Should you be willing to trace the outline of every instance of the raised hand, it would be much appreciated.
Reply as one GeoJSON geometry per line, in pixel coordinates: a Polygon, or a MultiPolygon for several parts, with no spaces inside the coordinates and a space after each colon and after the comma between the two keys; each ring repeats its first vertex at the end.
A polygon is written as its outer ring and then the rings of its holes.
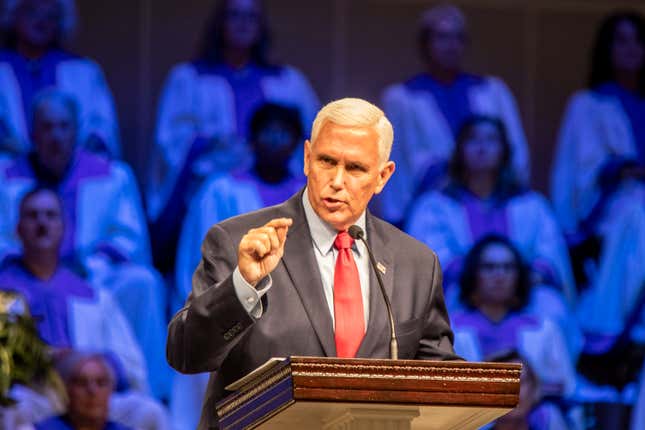
{"type": "Polygon", "coordinates": [[[286,239],[289,226],[293,223],[291,218],[278,218],[270,221],[262,227],[251,229],[241,239],[238,250],[238,267],[243,278],[250,284],[254,286],[263,278],[273,271],[278,264],[284,252],[284,246],[286,239]]]}

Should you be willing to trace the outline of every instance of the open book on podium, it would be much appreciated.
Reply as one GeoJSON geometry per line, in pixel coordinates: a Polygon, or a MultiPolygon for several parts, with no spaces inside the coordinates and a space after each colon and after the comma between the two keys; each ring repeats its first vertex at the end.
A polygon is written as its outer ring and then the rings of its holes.
{"type": "Polygon", "coordinates": [[[460,430],[477,429],[510,411],[518,404],[519,396],[521,365],[509,363],[485,363],[407,360],[363,359],[346,359],[319,357],[274,358],[226,388],[232,393],[216,405],[221,429],[256,429],[270,430],[307,429],[342,430],[377,429],[418,430],[423,429],[460,430]]]}

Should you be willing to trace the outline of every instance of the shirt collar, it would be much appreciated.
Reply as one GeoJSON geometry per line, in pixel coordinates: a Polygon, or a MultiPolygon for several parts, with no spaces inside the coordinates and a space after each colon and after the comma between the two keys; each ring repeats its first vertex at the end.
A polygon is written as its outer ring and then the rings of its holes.
{"type": "MultiPolygon", "coordinates": [[[[302,196],[302,201],[307,222],[314,244],[320,254],[325,255],[331,251],[335,239],[338,233],[338,231],[319,217],[311,205],[308,196],[308,188],[306,187],[302,196]]],[[[366,238],[367,234],[365,226],[366,222],[366,211],[363,212],[355,224],[362,228],[366,238]]],[[[352,248],[361,255],[361,246],[357,246],[357,241],[355,241],[352,248]]]]}

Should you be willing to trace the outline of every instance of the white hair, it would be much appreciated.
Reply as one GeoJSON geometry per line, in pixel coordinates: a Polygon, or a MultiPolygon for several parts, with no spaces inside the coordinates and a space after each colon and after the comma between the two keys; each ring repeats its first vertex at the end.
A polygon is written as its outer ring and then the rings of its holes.
{"type": "Polygon", "coordinates": [[[343,126],[362,127],[373,127],[377,133],[379,138],[378,142],[379,154],[381,161],[386,162],[389,158],[393,141],[393,129],[392,125],[381,109],[365,100],[357,98],[343,98],[329,103],[322,108],[318,113],[313,123],[311,135],[311,145],[315,144],[316,139],[326,123],[331,122],[335,124],[343,126]]]}
{"type": "Polygon", "coordinates": [[[63,106],[69,113],[73,120],[75,125],[78,126],[79,120],[79,107],[75,98],[70,94],[55,87],[47,87],[36,93],[32,102],[30,111],[33,125],[39,120],[43,108],[51,103],[58,103],[63,106]]]}
{"type": "Polygon", "coordinates": [[[113,367],[103,354],[95,352],[72,350],[62,358],[56,362],[55,366],[58,373],[65,385],[68,385],[73,378],[78,374],[82,366],[89,362],[98,362],[103,366],[108,376],[109,381],[113,387],[116,385],[117,381],[116,373],[113,367]]]}
{"type": "MultiPolygon", "coordinates": [[[[61,10],[61,14],[58,31],[58,42],[61,43],[70,38],[76,29],[77,21],[77,13],[74,0],[56,0],[61,10]]],[[[25,0],[4,0],[4,5],[0,19],[0,25],[5,32],[12,31],[15,25],[16,17],[19,8],[25,0]]]]}

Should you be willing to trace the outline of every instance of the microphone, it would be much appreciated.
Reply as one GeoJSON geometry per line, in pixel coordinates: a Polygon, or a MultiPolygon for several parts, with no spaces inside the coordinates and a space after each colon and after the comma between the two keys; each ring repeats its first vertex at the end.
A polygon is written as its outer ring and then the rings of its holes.
{"type": "Polygon", "coordinates": [[[348,228],[348,233],[354,240],[360,240],[364,243],[368,253],[370,263],[375,273],[386,307],[389,319],[391,341],[390,339],[390,359],[398,359],[398,343],[396,337],[394,320],[391,305],[384,286],[381,274],[377,269],[377,265],[370,247],[366,241],[363,229],[357,225],[353,225],[348,228]]]}

